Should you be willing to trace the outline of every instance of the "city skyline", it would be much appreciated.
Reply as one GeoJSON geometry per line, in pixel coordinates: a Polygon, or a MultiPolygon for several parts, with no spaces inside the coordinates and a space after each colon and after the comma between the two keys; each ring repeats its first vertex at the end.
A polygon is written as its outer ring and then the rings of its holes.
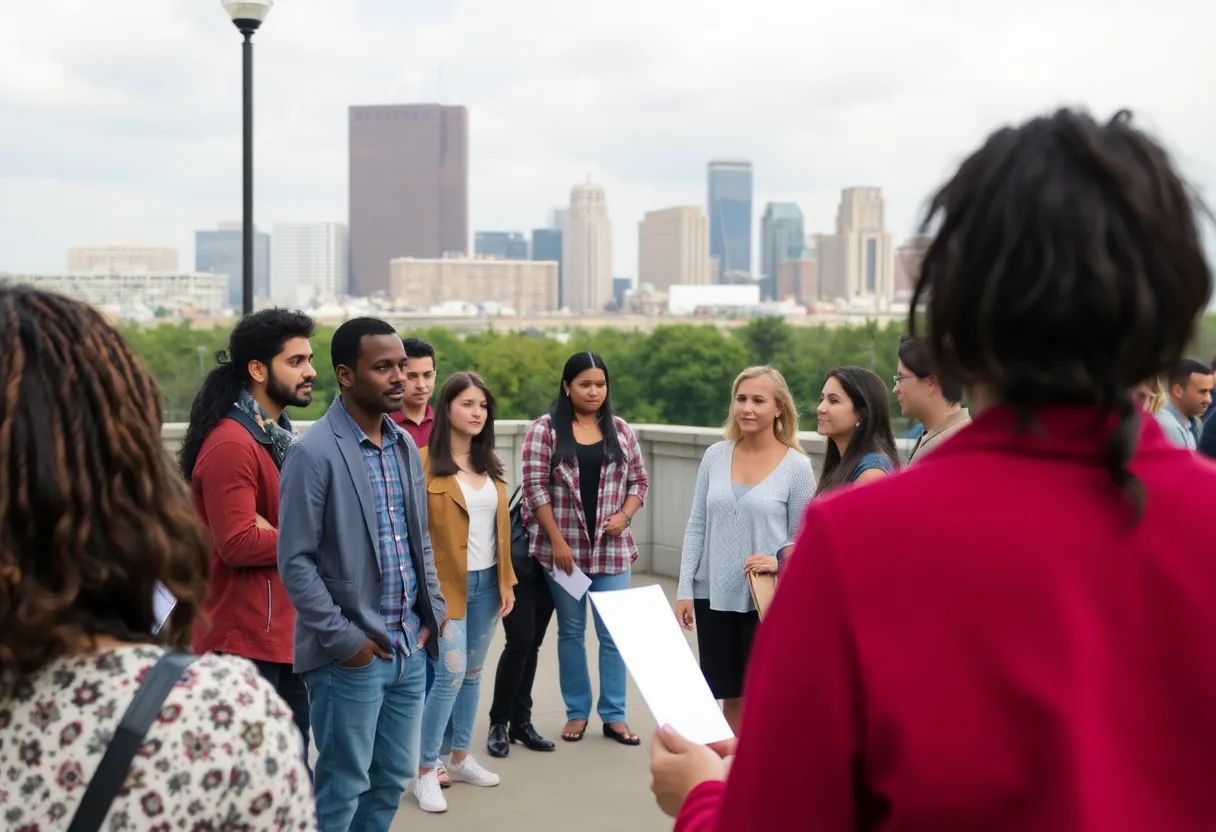
{"type": "MultiPolygon", "coordinates": [[[[808,50],[805,32],[823,30],[815,11],[759,0],[743,15],[719,16],[726,4],[674,1],[648,6],[645,26],[625,15],[586,15],[558,2],[460,2],[444,8],[406,8],[385,0],[354,0],[340,11],[322,4],[280,5],[257,40],[255,217],[260,229],[291,221],[347,220],[346,107],[360,103],[436,103],[466,106],[469,113],[469,237],[474,230],[538,229],[575,183],[591,177],[606,188],[615,225],[627,229],[656,207],[704,203],[705,164],[716,157],[742,157],[754,163],[753,249],[757,249],[759,213],[767,202],[795,202],[803,209],[807,232],[830,233],[841,189],[869,184],[884,189],[888,229],[897,243],[913,235],[918,208],[966,149],[1000,124],[1064,104],[1087,104],[1099,118],[1127,105],[1168,145],[1199,190],[1216,202],[1216,116],[1192,102],[1216,80],[1203,37],[1216,23],[1216,8],[1177,0],[1147,13],[1115,3],[1096,24],[1091,5],[1075,0],[1054,6],[975,3],[962,16],[936,1],[906,12],[871,3],[843,10],[832,31],[808,50]],[[724,19],[730,19],[731,62],[713,59],[722,42],[724,19]],[[768,25],[779,8],[783,26],[768,25]]],[[[193,262],[192,233],[240,213],[239,49],[221,9],[179,0],[152,5],[140,24],[149,36],[130,43],[108,10],[51,0],[15,7],[0,41],[0,105],[7,127],[0,146],[0,270],[58,271],[67,246],[134,238],[179,249],[183,264],[193,262]],[[28,30],[45,33],[37,42],[17,37],[28,30]]],[[[616,234],[613,245],[618,274],[634,270],[637,235],[616,234]]]]}

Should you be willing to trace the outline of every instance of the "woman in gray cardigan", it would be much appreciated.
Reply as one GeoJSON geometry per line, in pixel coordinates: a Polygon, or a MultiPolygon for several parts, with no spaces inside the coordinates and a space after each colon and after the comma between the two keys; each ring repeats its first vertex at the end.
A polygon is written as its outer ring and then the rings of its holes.
{"type": "Polygon", "coordinates": [[[699,469],[682,554],[676,614],[685,629],[696,627],[701,669],[715,697],[723,701],[724,716],[737,734],[742,710],[742,689],[750,648],[758,620],[746,575],[748,561],[753,555],[770,553],[795,536],[804,509],[816,490],[812,464],[797,442],[798,415],[783,376],[772,367],[753,367],[743,371],[734,382],[730,415],[725,428],[726,440],[707,448],[699,469]]]}

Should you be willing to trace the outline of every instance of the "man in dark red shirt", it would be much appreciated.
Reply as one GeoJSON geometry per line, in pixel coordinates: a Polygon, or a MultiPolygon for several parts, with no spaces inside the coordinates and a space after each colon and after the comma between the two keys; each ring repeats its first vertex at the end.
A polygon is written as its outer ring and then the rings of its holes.
{"type": "Polygon", "coordinates": [[[434,387],[436,375],[435,349],[426,341],[418,338],[404,338],[403,343],[407,358],[406,366],[405,397],[403,409],[391,415],[391,419],[408,433],[420,449],[427,446],[433,423],[433,410],[429,403],[434,387]]]}
{"type": "Polygon", "coordinates": [[[285,411],[288,406],[303,407],[310,402],[315,374],[309,340],[315,328],[312,320],[301,312],[270,308],[243,318],[235,327],[218,366],[208,376],[194,402],[178,465],[190,485],[195,506],[210,530],[213,543],[208,594],[203,609],[207,623],[198,625],[193,640],[194,651],[231,654],[250,659],[291,708],[307,752],[309,733],[308,697],[301,678],[292,671],[295,612],[278,576],[277,553],[280,494],[280,466],[295,433],[285,411]]]}

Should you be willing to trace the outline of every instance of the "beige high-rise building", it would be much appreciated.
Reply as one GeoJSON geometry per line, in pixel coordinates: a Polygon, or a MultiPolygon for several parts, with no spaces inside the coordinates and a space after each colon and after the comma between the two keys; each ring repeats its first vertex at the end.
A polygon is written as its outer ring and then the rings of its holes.
{"type": "Polygon", "coordinates": [[[577,314],[589,311],[600,312],[613,297],[612,248],[612,230],[606,207],[605,193],[602,186],[590,182],[573,187],[563,236],[562,295],[565,307],[577,314]]]}
{"type": "Polygon", "coordinates": [[[398,258],[391,261],[391,295],[394,300],[408,304],[412,308],[424,310],[446,302],[463,302],[475,304],[493,303],[510,308],[521,314],[555,311],[557,307],[558,264],[554,262],[503,260],[488,258],[455,258],[433,259],[398,258]]]}
{"type": "Polygon", "coordinates": [[[116,242],[106,244],[69,247],[67,255],[67,272],[74,274],[119,274],[170,273],[179,271],[179,251],[173,247],[144,244],[140,242],[116,242]]]}
{"type": "Polygon", "coordinates": [[[816,236],[820,290],[823,300],[870,301],[882,306],[894,298],[894,259],[892,238],[885,228],[885,207],[880,188],[868,187],[843,189],[836,224],[836,234],[816,236]]]}
{"type": "Polygon", "coordinates": [[[686,285],[704,285],[712,282],[708,221],[700,206],[679,206],[646,213],[639,225],[638,283],[648,283],[663,292],[673,284],[686,285]]]}

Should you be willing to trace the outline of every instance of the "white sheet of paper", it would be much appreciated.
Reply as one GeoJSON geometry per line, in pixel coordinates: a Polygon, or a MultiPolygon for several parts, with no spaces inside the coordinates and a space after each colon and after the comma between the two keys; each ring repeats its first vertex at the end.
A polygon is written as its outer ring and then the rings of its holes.
{"type": "Polygon", "coordinates": [[[552,572],[553,577],[556,583],[577,600],[581,599],[591,586],[591,579],[575,564],[570,575],[555,566],[552,572]]]}
{"type": "Polygon", "coordinates": [[[706,744],[732,738],[733,734],[700,669],[661,587],[652,585],[619,591],[590,593],[592,602],[612,637],[627,667],[657,722],[669,725],[690,741],[706,744]]]}
{"type": "Polygon", "coordinates": [[[154,586],[153,602],[154,624],[153,634],[158,633],[176,605],[177,600],[163,584],[158,581],[154,586]]]}

